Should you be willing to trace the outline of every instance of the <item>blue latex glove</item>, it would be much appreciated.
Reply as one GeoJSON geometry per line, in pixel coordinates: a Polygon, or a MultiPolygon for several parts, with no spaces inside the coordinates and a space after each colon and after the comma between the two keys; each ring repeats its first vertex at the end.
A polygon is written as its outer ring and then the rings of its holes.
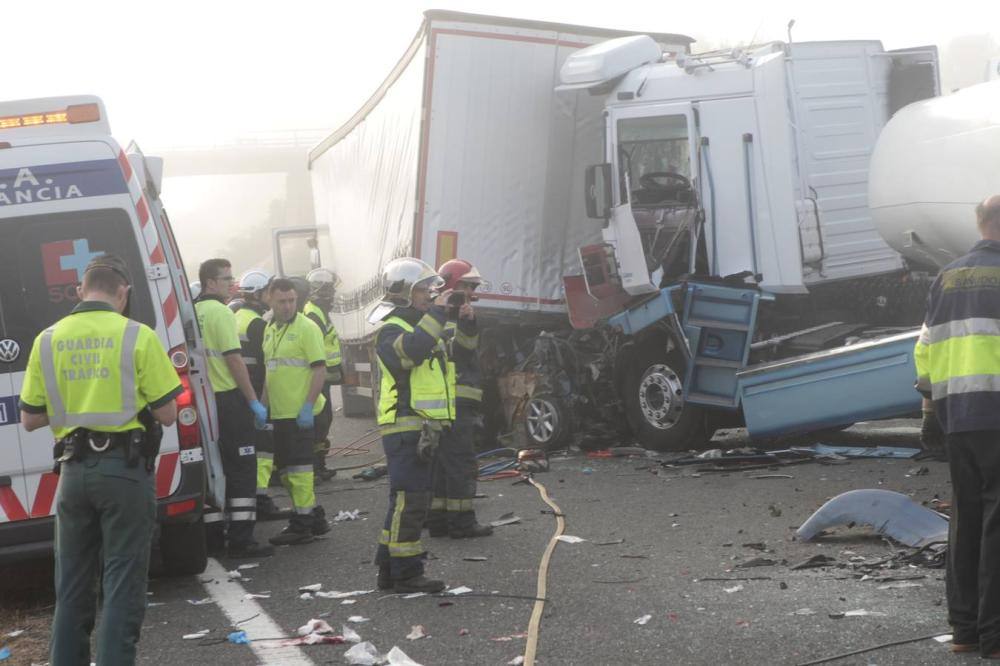
{"type": "Polygon", "coordinates": [[[304,430],[312,429],[314,426],[314,419],[313,410],[314,406],[312,402],[306,402],[300,410],[296,420],[299,429],[304,430]]]}
{"type": "Polygon", "coordinates": [[[249,407],[253,414],[254,418],[254,424],[257,429],[264,429],[267,420],[268,412],[267,408],[258,400],[254,400],[249,403],[249,407]]]}

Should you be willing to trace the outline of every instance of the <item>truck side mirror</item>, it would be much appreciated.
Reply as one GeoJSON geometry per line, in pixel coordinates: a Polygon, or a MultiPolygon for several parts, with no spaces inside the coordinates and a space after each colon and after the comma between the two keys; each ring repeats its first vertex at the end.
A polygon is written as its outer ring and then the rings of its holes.
{"type": "Polygon", "coordinates": [[[611,164],[606,163],[588,166],[585,172],[585,183],[586,211],[589,218],[607,220],[610,216],[612,191],[611,186],[611,164]]]}

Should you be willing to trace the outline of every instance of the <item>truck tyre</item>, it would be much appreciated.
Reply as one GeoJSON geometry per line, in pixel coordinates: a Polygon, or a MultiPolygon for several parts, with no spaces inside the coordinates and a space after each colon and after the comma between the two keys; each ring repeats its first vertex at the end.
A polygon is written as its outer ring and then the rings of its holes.
{"type": "Polygon", "coordinates": [[[550,394],[539,394],[532,397],[524,407],[523,416],[523,422],[529,442],[535,447],[548,450],[555,450],[563,447],[567,443],[572,430],[568,413],[563,402],[550,394]]]}
{"type": "Polygon", "coordinates": [[[705,411],[701,406],[685,404],[683,392],[683,377],[684,359],[678,354],[667,354],[661,350],[648,348],[645,352],[638,354],[626,376],[623,395],[626,414],[631,429],[641,446],[656,451],[679,451],[704,448],[709,440],[705,411]]]}
{"type": "Polygon", "coordinates": [[[160,551],[164,575],[171,576],[197,575],[205,570],[207,563],[207,551],[204,522],[199,518],[196,522],[188,523],[165,523],[160,525],[160,551]]]}

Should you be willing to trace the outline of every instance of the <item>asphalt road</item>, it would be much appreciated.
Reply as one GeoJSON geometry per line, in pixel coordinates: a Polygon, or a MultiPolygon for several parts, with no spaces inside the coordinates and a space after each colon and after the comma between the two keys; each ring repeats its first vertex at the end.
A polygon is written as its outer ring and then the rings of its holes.
{"type": "MultiPolygon", "coordinates": [[[[756,479],[763,472],[698,473],[691,469],[662,469],[648,458],[592,459],[577,453],[552,458],[550,472],[537,474],[566,516],[566,533],[587,541],[558,544],[552,557],[537,656],[539,664],[796,664],[870,645],[946,630],[942,569],[907,569],[889,572],[916,577],[916,587],[880,590],[877,583],[858,580],[848,567],[790,571],[790,565],[822,552],[846,564],[851,557],[889,555],[894,547],[865,528],[842,528],[812,544],[793,540],[794,529],[828,498],[854,488],[886,488],[909,494],[918,502],[950,496],[944,463],[868,459],[831,466],[811,463],[780,470],[793,478],[756,479]],[[777,561],[775,565],[736,570],[738,563],[761,557],[777,561]],[[832,619],[829,614],[861,608],[877,615],[832,619]],[[928,474],[910,477],[908,471],[925,464],[928,474]],[[742,544],[764,542],[766,553],[742,544]],[[652,617],[642,626],[634,621],[648,614],[652,617]],[[759,577],[765,580],[703,580],[759,577]]],[[[556,526],[535,488],[507,480],[481,483],[477,511],[484,522],[513,511],[522,522],[498,528],[494,537],[472,540],[426,539],[431,555],[428,573],[473,590],[471,595],[406,599],[373,591],[346,605],[335,599],[300,599],[299,586],[319,583],[328,591],[373,590],[375,570],[371,562],[387,499],[387,483],[354,481],[347,472],[319,488],[319,499],[331,517],[341,510],[361,510],[362,520],[339,522],[323,541],[284,549],[242,574],[251,580],[231,581],[224,572],[243,562],[220,561],[202,578],[154,579],[139,650],[141,664],[344,663],[345,645],[315,645],[290,653],[221,642],[237,622],[259,643],[265,628],[287,637],[312,618],[323,618],[338,630],[347,623],[385,654],[395,645],[420,664],[506,664],[522,653],[533,601],[500,595],[534,596],[540,558],[556,526]],[[407,640],[413,625],[422,625],[427,638],[407,640]],[[203,640],[182,640],[182,635],[210,629],[203,640]],[[267,593],[270,597],[241,602],[245,593],[267,593]],[[349,616],[364,616],[368,622],[348,623],[349,616]],[[207,598],[214,601],[198,606],[188,602],[207,598]]],[[[841,660],[839,664],[911,664],[972,663],[978,656],[953,657],[943,643],[924,641],[841,660]]],[[[915,421],[861,425],[823,440],[916,446],[915,421]]],[[[334,427],[339,444],[355,440],[372,427],[367,420],[337,418],[334,427]]],[[[332,458],[337,466],[366,463],[380,456],[376,441],[365,454],[332,458]]],[[[257,534],[264,539],[280,529],[279,523],[260,523],[257,534]]],[[[738,431],[722,437],[725,447],[742,444],[738,431]]]]}

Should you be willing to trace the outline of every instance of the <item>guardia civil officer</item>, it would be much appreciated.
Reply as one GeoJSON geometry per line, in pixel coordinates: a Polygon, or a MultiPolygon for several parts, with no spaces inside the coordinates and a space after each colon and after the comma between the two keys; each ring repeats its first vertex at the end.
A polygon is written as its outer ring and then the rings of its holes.
{"type": "Polygon", "coordinates": [[[254,419],[266,419],[266,409],[259,400],[243,359],[235,315],[226,305],[234,279],[230,261],[216,258],[203,262],[198,270],[202,291],[195,305],[207,358],[208,374],[216,399],[219,424],[219,447],[226,480],[226,500],[225,515],[218,511],[206,510],[205,518],[210,552],[221,552],[228,537],[227,556],[235,558],[270,556],[274,549],[266,544],[258,544],[253,537],[256,514],[257,461],[255,443],[254,419]]]}
{"type": "MultiPolygon", "coordinates": [[[[264,395],[265,367],[263,352],[263,340],[266,324],[264,317],[269,308],[266,302],[266,296],[271,276],[265,272],[257,269],[250,269],[241,276],[238,283],[238,307],[234,310],[237,324],[237,331],[241,346],[242,354],[254,390],[258,396],[264,395]]],[[[290,518],[291,512],[277,507],[268,493],[269,482],[274,468],[274,447],[272,430],[267,427],[254,430],[257,468],[256,485],[256,520],[277,520],[290,518]]]]}
{"type": "Polygon", "coordinates": [[[330,396],[331,387],[342,383],[343,379],[341,347],[338,334],[329,317],[339,281],[338,276],[328,269],[318,268],[309,272],[306,277],[311,291],[302,312],[320,327],[323,337],[326,356],[326,375],[323,392],[325,400],[325,406],[317,418],[315,427],[316,433],[314,468],[316,478],[325,481],[333,477],[336,472],[327,468],[326,459],[330,449],[329,435],[333,414],[330,396]]]}
{"type": "Polygon", "coordinates": [[[145,609],[149,553],[156,513],[153,471],[162,429],[174,423],[177,412],[174,398],[182,392],[179,378],[156,334],[147,326],[122,316],[130,299],[130,275],[124,262],[114,255],[102,255],[89,263],[77,291],[80,301],[72,313],[41,333],[34,341],[27,366],[20,402],[22,426],[30,432],[49,424],[57,441],[60,465],[55,524],[55,572],[56,608],[52,626],[50,661],[55,666],[90,664],[90,634],[95,624],[98,584],[102,595],[102,616],[96,646],[98,663],[103,665],[134,664],[145,609]]]}
{"type": "Polygon", "coordinates": [[[381,378],[377,414],[390,480],[389,506],[376,554],[378,589],[393,589],[398,592],[438,592],[444,588],[444,582],[424,577],[425,552],[420,539],[430,500],[432,456],[442,430],[450,426],[455,416],[455,367],[449,360],[442,337],[448,317],[446,307],[447,291],[434,298],[444,282],[430,266],[416,258],[401,258],[389,262],[382,271],[384,299],[369,315],[369,323],[382,323],[376,338],[376,352],[381,378]]]}
{"type": "MultiPolygon", "coordinates": [[[[313,446],[315,439],[315,418],[323,409],[324,398],[322,392],[326,372],[325,353],[322,334],[318,326],[298,311],[296,285],[288,279],[278,278],[270,282],[269,295],[273,316],[264,333],[263,346],[266,371],[265,394],[273,430],[275,449],[275,463],[280,477],[292,500],[293,512],[286,529],[269,540],[273,545],[296,545],[306,543],[330,530],[323,507],[317,505],[314,488],[313,446]]],[[[256,424],[263,428],[263,419],[256,424]]]]}
{"type": "Polygon", "coordinates": [[[435,453],[433,468],[433,496],[427,526],[432,537],[470,538],[488,536],[493,533],[493,527],[477,523],[473,505],[478,474],[478,466],[475,453],[474,437],[481,415],[480,404],[482,400],[481,375],[478,357],[478,328],[472,303],[475,299],[474,292],[482,281],[481,273],[471,263],[462,259],[452,259],[441,266],[437,272],[445,282],[445,289],[452,290],[448,305],[451,315],[446,327],[450,356],[454,361],[457,373],[456,398],[456,418],[452,427],[443,431],[440,445],[435,453]]]}

